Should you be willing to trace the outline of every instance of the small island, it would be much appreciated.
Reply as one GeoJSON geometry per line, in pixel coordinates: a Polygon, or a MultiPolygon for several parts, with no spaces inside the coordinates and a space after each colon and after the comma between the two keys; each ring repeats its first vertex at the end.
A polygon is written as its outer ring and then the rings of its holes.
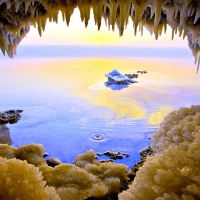
{"type": "Polygon", "coordinates": [[[123,75],[116,69],[115,69],[110,72],[111,73],[105,74],[105,77],[109,78],[108,79],[108,80],[109,81],[105,82],[105,86],[111,88],[113,90],[120,90],[126,88],[131,84],[133,83],[137,83],[138,82],[132,79],[134,78],[138,78],[138,74],[127,74],[123,75]]]}

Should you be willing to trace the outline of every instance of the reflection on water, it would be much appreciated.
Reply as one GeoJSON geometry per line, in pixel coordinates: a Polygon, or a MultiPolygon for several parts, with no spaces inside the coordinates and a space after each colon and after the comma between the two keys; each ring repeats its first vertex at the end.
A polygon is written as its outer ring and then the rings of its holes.
{"type": "Polygon", "coordinates": [[[198,74],[195,73],[190,62],[186,59],[181,60],[126,59],[80,58],[70,59],[32,59],[28,60],[24,59],[18,59],[17,62],[10,60],[4,60],[0,76],[1,93],[0,104],[0,110],[3,111],[11,109],[23,109],[22,118],[17,124],[12,125],[8,125],[14,146],[19,146],[30,143],[39,143],[44,145],[46,151],[52,157],[56,157],[64,162],[72,163],[76,155],[81,153],[91,148],[99,152],[104,152],[109,150],[129,153],[130,157],[116,162],[124,163],[130,166],[139,159],[139,151],[151,142],[148,138],[158,126],[158,125],[169,112],[180,107],[199,104],[200,96],[200,82],[198,74]],[[131,84],[129,87],[122,90],[115,91],[105,87],[104,83],[107,79],[103,76],[108,72],[116,68],[123,74],[132,74],[145,69],[148,73],[144,75],[139,75],[137,84],[131,84]]]}
{"type": "MultiPolygon", "coordinates": [[[[116,162],[124,163],[130,166],[139,159],[139,151],[150,143],[149,137],[155,130],[163,119],[170,111],[185,106],[199,104],[200,96],[200,81],[192,65],[192,61],[183,58],[188,56],[178,48],[164,50],[149,48],[100,47],[82,46],[74,47],[72,42],[72,46],[51,46],[21,47],[22,57],[18,57],[17,61],[2,59],[1,66],[0,82],[1,88],[0,111],[12,109],[23,109],[22,119],[16,125],[0,125],[0,143],[12,144],[18,146],[30,143],[40,143],[44,145],[45,149],[51,157],[56,157],[64,162],[72,163],[76,155],[82,153],[91,148],[99,152],[104,152],[109,150],[129,153],[130,157],[116,162]],[[105,74],[113,69],[117,69],[124,74],[132,74],[142,70],[148,70],[147,74],[138,76],[138,83],[129,85],[131,87],[110,85],[110,89],[105,87],[105,74]],[[128,57],[132,55],[141,59],[124,59],[78,58],[74,59],[66,58],[72,56],[81,57],[79,56],[128,57]],[[164,55],[175,60],[162,60],[164,55]],[[47,60],[41,57],[51,57],[47,60]],[[155,61],[155,57],[160,60],[155,61]],[[39,59],[30,59],[34,57],[39,59]]],[[[102,17],[110,29],[117,27],[121,36],[129,20],[134,26],[133,35],[140,31],[142,35],[144,27],[157,38],[171,26],[173,39],[175,33],[187,38],[189,46],[199,67],[200,57],[199,50],[200,44],[199,39],[200,9],[196,1],[162,1],[158,0],[152,1],[135,0],[125,1],[106,0],[82,1],[23,1],[19,0],[13,1],[1,0],[0,5],[0,47],[3,53],[11,57],[16,54],[16,49],[18,45],[29,31],[31,25],[37,26],[40,36],[44,30],[47,20],[57,22],[60,11],[64,20],[68,25],[74,10],[77,6],[86,27],[90,18],[90,13],[93,8],[95,23],[100,30],[102,17]]],[[[106,36],[99,39],[89,38],[92,46],[95,40],[109,40],[106,36]]],[[[69,40],[74,40],[73,33],[69,40]]]]}
{"type": "Polygon", "coordinates": [[[11,145],[12,144],[12,140],[10,136],[10,132],[8,127],[5,125],[0,125],[0,144],[6,144],[11,145]]]}

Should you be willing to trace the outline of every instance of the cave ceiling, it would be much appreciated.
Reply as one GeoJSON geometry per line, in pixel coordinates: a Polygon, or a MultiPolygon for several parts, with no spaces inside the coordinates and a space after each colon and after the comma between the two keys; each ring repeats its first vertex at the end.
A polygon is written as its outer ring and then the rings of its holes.
{"type": "Polygon", "coordinates": [[[90,12],[93,12],[94,19],[98,30],[100,30],[103,19],[105,20],[109,30],[113,30],[116,25],[120,36],[122,36],[125,28],[128,23],[133,23],[133,29],[136,36],[138,30],[142,31],[145,27],[156,39],[160,36],[165,33],[168,25],[172,28],[172,40],[175,33],[178,35],[188,39],[188,45],[191,50],[196,62],[199,64],[200,34],[200,0],[81,0],[4,0],[0,0],[0,48],[5,56],[6,52],[9,57],[13,57],[16,53],[17,46],[30,30],[30,26],[37,27],[40,35],[45,31],[46,21],[48,20],[57,23],[59,11],[60,13],[61,11],[63,19],[66,23],[66,25],[70,25],[70,18],[73,14],[75,8],[79,9],[82,22],[85,23],[85,28],[89,24],[90,12]]]}

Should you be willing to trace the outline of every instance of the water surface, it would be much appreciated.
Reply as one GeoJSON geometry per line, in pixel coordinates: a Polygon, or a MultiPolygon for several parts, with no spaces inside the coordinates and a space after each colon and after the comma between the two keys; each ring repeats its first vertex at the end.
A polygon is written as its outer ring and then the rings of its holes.
{"type": "Polygon", "coordinates": [[[22,118],[17,124],[7,126],[10,130],[10,135],[13,145],[17,147],[31,143],[40,143],[45,147],[45,151],[49,153],[49,156],[58,158],[64,162],[73,163],[74,158],[79,154],[89,149],[93,149],[98,152],[102,152],[110,150],[129,153],[131,157],[116,161],[131,166],[139,159],[139,151],[143,148],[151,143],[149,136],[157,129],[159,124],[170,111],[183,107],[200,104],[200,83],[199,74],[195,74],[195,67],[190,59],[182,59],[124,58],[97,58],[91,57],[89,58],[20,58],[14,60],[6,59],[1,59],[1,64],[0,83],[1,87],[0,110],[3,111],[10,109],[23,109],[22,118]],[[146,70],[148,74],[140,74],[137,80],[139,82],[121,90],[115,90],[105,87],[106,78],[104,75],[114,69],[118,69],[122,74],[129,73],[135,73],[139,70],[146,70]]]}

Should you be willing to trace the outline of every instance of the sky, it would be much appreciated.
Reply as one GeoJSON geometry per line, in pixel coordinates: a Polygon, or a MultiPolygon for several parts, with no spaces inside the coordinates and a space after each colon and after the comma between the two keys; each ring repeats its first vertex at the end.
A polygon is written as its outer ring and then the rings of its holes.
{"type": "Polygon", "coordinates": [[[80,13],[78,9],[75,9],[71,17],[69,26],[67,28],[66,22],[63,22],[61,14],[59,16],[58,20],[58,24],[51,22],[47,23],[45,28],[45,32],[42,33],[42,37],[39,36],[37,28],[31,27],[31,31],[27,35],[27,36],[21,43],[21,45],[94,45],[98,45],[128,46],[135,46],[162,47],[187,47],[187,41],[176,35],[173,41],[171,40],[172,36],[172,32],[170,27],[167,28],[166,34],[164,34],[157,40],[153,39],[156,38],[149,33],[144,27],[143,37],[138,30],[137,37],[134,36],[133,24],[130,18],[129,23],[122,37],[119,36],[119,32],[116,26],[114,32],[111,30],[109,31],[105,24],[103,18],[100,31],[98,31],[94,21],[93,13],[91,12],[88,26],[87,29],[82,21],[81,23],[80,13]]]}

